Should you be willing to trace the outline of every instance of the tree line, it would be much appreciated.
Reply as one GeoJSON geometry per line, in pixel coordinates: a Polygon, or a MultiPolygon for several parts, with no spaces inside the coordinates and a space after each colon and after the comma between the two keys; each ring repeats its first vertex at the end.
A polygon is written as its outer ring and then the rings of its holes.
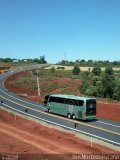
{"type": "Polygon", "coordinates": [[[115,61],[111,62],[108,60],[103,61],[101,60],[95,61],[91,60],[87,60],[87,61],[83,59],[79,60],[77,60],[73,62],[74,61],[63,60],[57,64],[63,65],[72,66],[77,65],[78,66],[82,66],[93,67],[97,65],[103,67],[111,65],[115,67],[120,67],[120,61],[115,61]]]}
{"type": "Polygon", "coordinates": [[[19,59],[5,58],[0,58],[0,62],[6,62],[4,63],[11,62],[16,62],[15,60],[17,60],[17,62],[31,62],[35,62],[41,64],[47,63],[47,62],[44,55],[42,56],[39,57],[41,58],[27,59],[19,59]]]}

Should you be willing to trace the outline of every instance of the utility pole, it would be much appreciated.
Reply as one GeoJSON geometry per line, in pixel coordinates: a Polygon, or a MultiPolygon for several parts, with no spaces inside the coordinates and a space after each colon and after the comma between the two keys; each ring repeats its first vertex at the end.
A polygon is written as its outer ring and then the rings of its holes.
{"type": "Polygon", "coordinates": [[[38,75],[38,69],[36,70],[37,74],[37,82],[38,92],[38,96],[42,95],[40,93],[40,87],[38,75]]]}

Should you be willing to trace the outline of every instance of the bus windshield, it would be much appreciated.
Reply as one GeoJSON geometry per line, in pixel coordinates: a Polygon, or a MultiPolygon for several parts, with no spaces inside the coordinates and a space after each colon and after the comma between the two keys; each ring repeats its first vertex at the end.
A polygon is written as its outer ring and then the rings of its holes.
{"type": "Polygon", "coordinates": [[[49,95],[47,95],[46,97],[45,95],[44,102],[44,106],[48,105],[47,104],[47,100],[48,102],[49,95]]]}

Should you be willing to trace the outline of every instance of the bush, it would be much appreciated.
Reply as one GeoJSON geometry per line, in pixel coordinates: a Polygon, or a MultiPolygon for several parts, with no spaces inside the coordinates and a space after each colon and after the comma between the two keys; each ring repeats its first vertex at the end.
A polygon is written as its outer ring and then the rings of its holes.
{"type": "Polygon", "coordinates": [[[53,73],[55,72],[55,68],[53,66],[51,69],[52,74],[53,73]]]}
{"type": "Polygon", "coordinates": [[[86,91],[85,93],[88,95],[92,96],[96,96],[97,94],[97,87],[92,85],[90,85],[86,91]]]}
{"type": "Polygon", "coordinates": [[[73,71],[72,69],[73,75],[78,75],[80,72],[80,68],[78,66],[74,66],[73,71]]]}
{"type": "Polygon", "coordinates": [[[105,68],[105,73],[109,75],[113,75],[113,70],[111,66],[105,68]]]}
{"type": "Polygon", "coordinates": [[[33,69],[32,72],[33,75],[37,75],[37,73],[36,69],[33,69]]]}
{"type": "Polygon", "coordinates": [[[66,68],[64,67],[57,67],[57,69],[62,69],[62,70],[66,68]]]}
{"type": "Polygon", "coordinates": [[[80,89],[80,93],[85,94],[86,91],[89,85],[87,82],[83,82],[81,86],[80,84],[79,91],[80,89]]]}

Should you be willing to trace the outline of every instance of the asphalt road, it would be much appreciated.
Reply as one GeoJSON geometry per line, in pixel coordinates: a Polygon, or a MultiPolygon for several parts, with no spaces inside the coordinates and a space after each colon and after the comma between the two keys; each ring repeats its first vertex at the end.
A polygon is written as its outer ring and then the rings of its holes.
{"type": "Polygon", "coordinates": [[[0,101],[3,101],[0,106],[4,107],[11,110],[18,112],[24,115],[32,117],[36,119],[41,120],[54,125],[56,126],[60,126],[69,130],[73,130],[77,132],[81,133],[90,137],[99,139],[106,142],[114,145],[120,147],[120,123],[118,122],[114,122],[109,120],[103,119],[99,119],[92,121],[81,121],[69,119],[66,117],[61,116],[53,114],[50,114],[46,112],[45,113],[43,107],[41,104],[33,102],[17,96],[7,90],[4,86],[4,82],[5,78],[11,75],[11,74],[15,74],[15,72],[19,72],[17,70],[13,72],[10,71],[5,74],[1,74],[0,77],[0,101]]]}

